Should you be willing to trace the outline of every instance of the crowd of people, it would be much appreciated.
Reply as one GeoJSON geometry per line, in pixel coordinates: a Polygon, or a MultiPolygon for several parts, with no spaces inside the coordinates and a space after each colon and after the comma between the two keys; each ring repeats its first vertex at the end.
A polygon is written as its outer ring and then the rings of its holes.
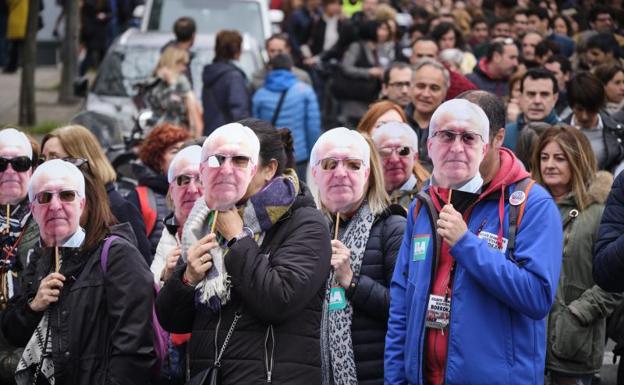
{"type": "Polygon", "coordinates": [[[561,3],[497,0],[487,5],[475,0],[420,7],[408,2],[309,0],[287,14],[283,33],[267,39],[268,66],[249,79],[237,65],[243,37],[233,29],[216,35],[215,61],[204,68],[201,102],[193,94],[190,73],[195,25],[191,17],[180,18],[173,27],[177,38],[166,45],[153,76],[159,79],[144,100],[155,105],[155,126],[141,142],[134,165],[137,187],[126,196],[117,191],[115,171],[89,127],[73,124],[54,129],[39,142],[15,128],[0,129],[0,382],[8,384],[426,384],[593,384],[602,367],[606,337],[616,340],[615,356],[624,351],[624,236],[623,158],[624,74],[619,58],[620,40],[612,7],[596,4],[584,12],[561,3]],[[399,15],[410,14],[410,28],[399,15]]]}

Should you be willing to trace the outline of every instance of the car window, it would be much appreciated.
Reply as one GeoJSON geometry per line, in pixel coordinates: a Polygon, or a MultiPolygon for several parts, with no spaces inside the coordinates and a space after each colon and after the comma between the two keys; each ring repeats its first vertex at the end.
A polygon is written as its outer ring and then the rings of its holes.
{"type": "Polygon", "coordinates": [[[159,31],[170,32],[177,18],[184,16],[191,16],[196,20],[197,32],[215,34],[222,29],[236,29],[242,33],[246,33],[263,42],[267,37],[263,34],[263,20],[259,2],[251,2],[228,0],[154,0],[149,16],[148,31],[159,31]]]}
{"type": "MultiPolygon", "coordinates": [[[[136,95],[136,84],[146,81],[151,77],[159,59],[161,46],[151,47],[133,46],[129,47],[120,47],[110,50],[101,64],[92,91],[96,94],[103,96],[113,96],[126,97],[136,95]]],[[[193,79],[194,91],[201,96],[202,80],[202,74],[204,66],[211,63],[214,57],[214,51],[210,49],[194,49],[191,64],[191,72],[193,79]]],[[[240,58],[240,65],[250,81],[253,72],[259,68],[260,64],[250,51],[243,51],[240,58]]]]}

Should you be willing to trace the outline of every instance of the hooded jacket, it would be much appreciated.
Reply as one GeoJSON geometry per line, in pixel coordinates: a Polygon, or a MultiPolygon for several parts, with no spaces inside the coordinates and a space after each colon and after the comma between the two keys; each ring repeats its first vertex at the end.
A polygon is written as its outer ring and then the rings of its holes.
{"type": "Polygon", "coordinates": [[[204,135],[208,135],[217,128],[227,123],[233,122],[250,117],[250,92],[248,88],[246,76],[242,70],[232,63],[227,61],[218,61],[205,66],[202,75],[203,82],[202,95],[202,103],[204,111],[203,115],[204,119],[204,135]]]}
{"type": "Polygon", "coordinates": [[[469,80],[480,89],[490,92],[500,97],[507,96],[509,91],[509,86],[508,79],[496,79],[492,78],[487,69],[487,58],[485,56],[479,60],[472,73],[466,75],[466,78],[469,80]]]}
{"type": "Polygon", "coordinates": [[[316,95],[311,86],[299,81],[294,73],[287,69],[272,70],[267,76],[264,85],[253,95],[252,113],[254,117],[271,122],[282,94],[286,92],[284,99],[275,124],[276,127],[288,127],[293,135],[296,161],[301,162],[308,160],[313,146],[320,134],[320,113],[316,95]]]}
{"type": "MultiPolygon", "coordinates": [[[[63,262],[60,271],[66,278],[58,303],[50,306],[50,327],[52,339],[52,355],[57,385],[76,385],[133,384],[146,383],[156,362],[153,344],[153,332],[151,320],[154,291],[152,278],[145,260],[132,245],[135,241],[129,223],[113,226],[111,233],[121,237],[113,242],[109,251],[108,270],[104,274],[100,264],[103,241],[92,250],[74,249],[61,250],[63,262]]],[[[25,346],[42,318],[44,312],[34,312],[28,303],[36,294],[42,279],[48,275],[51,268],[51,250],[38,248],[33,253],[25,275],[26,288],[23,295],[17,297],[10,307],[2,313],[1,324],[2,330],[9,341],[16,346],[25,346]]]]}
{"type": "Polygon", "coordinates": [[[564,226],[564,244],[561,276],[554,303],[548,318],[547,368],[562,373],[574,375],[585,375],[599,372],[602,364],[605,345],[606,319],[619,304],[622,296],[618,294],[609,294],[595,284],[591,274],[593,253],[597,231],[604,208],[604,202],[613,178],[608,172],[600,172],[588,190],[593,202],[583,210],[580,210],[573,195],[569,196],[558,202],[562,222],[564,226]]]}
{"type": "Polygon", "coordinates": [[[225,265],[232,282],[231,299],[217,314],[207,309],[197,309],[195,303],[195,289],[181,282],[186,263],[165,283],[157,298],[156,311],[164,329],[176,333],[192,333],[189,348],[191,377],[211,366],[215,358],[215,333],[220,349],[237,311],[241,311],[241,315],[222,357],[221,366],[222,384],[256,384],[270,382],[277,385],[288,384],[321,384],[320,335],[321,311],[326,281],[329,273],[331,252],[329,231],[325,219],[317,209],[309,191],[303,186],[291,209],[266,232],[261,246],[248,236],[235,242],[225,257],[225,265]]]}
{"type": "MultiPolygon", "coordinates": [[[[499,149],[501,167],[493,179],[483,190],[466,219],[468,230],[449,251],[455,262],[446,358],[443,376],[445,384],[478,384],[487,379],[488,384],[543,384],[546,330],[545,320],[554,298],[561,263],[562,235],[558,211],[550,195],[540,185],[533,185],[527,197],[522,221],[517,231],[514,256],[517,263],[512,261],[506,248],[508,229],[509,196],[515,189],[515,183],[528,175],[511,150],[499,149]],[[503,247],[498,249],[499,240],[503,247]]],[[[427,358],[425,319],[429,297],[438,264],[435,247],[435,230],[426,204],[415,215],[413,202],[408,213],[408,221],[390,289],[391,301],[385,355],[385,384],[425,384],[424,365],[427,358]]]]}
{"type": "MultiPolygon", "coordinates": [[[[520,136],[520,132],[529,122],[525,119],[524,114],[520,114],[516,122],[512,122],[507,124],[505,128],[505,136],[503,146],[515,152],[519,136],[520,136]]],[[[561,120],[557,115],[555,109],[553,109],[541,122],[547,123],[553,125],[561,122],[561,120]]]]}

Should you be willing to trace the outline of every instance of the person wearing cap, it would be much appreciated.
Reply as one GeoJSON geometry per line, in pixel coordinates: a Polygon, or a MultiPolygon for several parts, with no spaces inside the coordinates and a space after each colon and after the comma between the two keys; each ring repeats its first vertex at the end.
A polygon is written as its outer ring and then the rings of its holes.
{"type": "Polygon", "coordinates": [[[443,103],[433,114],[427,143],[433,164],[431,184],[420,193],[409,209],[407,226],[390,288],[390,313],[385,354],[385,382],[389,384],[446,384],[469,383],[508,384],[512,379],[515,384],[542,384],[544,380],[546,341],[546,317],[553,303],[560,272],[563,238],[558,210],[551,196],[539,185],[533,184],[519,162],[501,158],[499,170],[486,185],[478,169],[489,147],[489,120],[480,107],[464,99],[455,99],[443,103]],[[510,229],[511,211],[522,210],[521,221],[516,221],[516,230],[510,229]]]}
{"type": "Polygon", "coordinates": [[[415,132],[409,125],[399,122],[390,122],[382,125],[372,131],[372,139],[380,156],[384,174],[385,191],[390,195],[390,199],[393,204],[398,204],[407,209],[415,196],[422,188],[425,182],[429,177],[429,173],[420,164],[418,160],[418,138],[415,132]]]}
{"type": "MultiPolygon", "coordinates": [[[[164,328],[173,333],[192,333],[189,343],[189,364],[192,380],[199,381],[203,375],[219,371],[222,384],[244,384],[253,379],[281,384],[291,383],[316,384],[321,383],[321,368],[319,334],[323,286],[329,271],[331,248],[327,227],[309,192],[299,181],[294,170],[284,167],[292,152],[286,150],[280,133],[272,127],[257,136],[249,126],[237,122],[218,127],[203,143],[199,168],[203,196],[196,201],[185,223],[181,243],[181,266],[173,272],[158,295],[156,305],[158,317],[164,328]],[[261,149],[259,137],[263,135],[261,149]]],[[[244,121],[243,123],[258,126],[257,122],[244,121]]]]}
{"type": "Polygon", "coordinates": [[[13,345],[26,346],[15,373],[16,384],[48,383],[63,384],[133,384],[145,382],[156,362],[151,317],[153,298],[153,282],[147,264],[132,243],[133,233],[128,223],[114,226],[114,218],[110,212],[104,188],[89,187],[89,194],[96,194],[98,204],[88,207],[90,220],[83,229],[80,225],[80,216],[86,208],[85,179],[77,167],[66,161],[56,159],[43,163],[33,174],[28,187],[28,194],[33,216],[40,229],[40,245],[32,253],[24,278],[25,286],[22,294],[13,298],[10,305],[2,314],[0,323],[3,333],[13,345]]]}
{"type": "Polygon", "coordinates": [[[321,350],[324,376],[322,384],[382,383],[384,343],[387,326],[389,302],[389,286],[405,225],[405,210],[398,206],[391,205],[384,187],[384,175],[373,143],[367,140],[359,132],[340,127],[328,131],[321,136],[313,148],[311,158],[312,175],[314,179],[313,190],[321,211],[328,218],[333,235],[331,263],[333,270],[327,281],[323,306],[321,332],[321,350]]]}
{"type": "MultiPolygon", "coordinates": [[[[21,292],[21,280],[23,271],[26,267],[28,250],[32,249],[38,240],[38,227],[31,214],[30,208],[27,197],[27,189],[33,169],[32,156],[33,152],[31,144],[26,135],[14,128],[0,129],[0,257],[3,263],[0,267],[0,309],[4,309],[11,298],[21,292]]],[[[0,383],[14,384],[14,372],[21,353],[21,349],[16,348],[8,343],[0,332],[0,383]]]]}

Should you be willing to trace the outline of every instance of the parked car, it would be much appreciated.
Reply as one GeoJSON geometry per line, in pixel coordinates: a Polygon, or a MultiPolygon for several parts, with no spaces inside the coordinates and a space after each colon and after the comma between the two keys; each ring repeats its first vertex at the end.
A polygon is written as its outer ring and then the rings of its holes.
{"type": "MultiPolygon", "coordinates": [[[[173,34],[169,32],[142,32],[137,29],[130,29],[123,34],[109,49],[101,64],[96,77],[86,99],[85,109],[113,117],[121,121],[123,129],[122,136],[130,135],[138,112],[131,98],[137,94],[136,85],[146,81],[151,77],[159,59],[162,47],[173,38],[173,34]]],[[[201,77],[204,66],[212,62],[214,55],[214,47],[215,35],[198,33],[192,51],[191,71],[194,90],[201,100],[202,81],[201,77]]],[[[243,45],[239,64],[249,79],[255,71],[264,65],[259,45],[253,37],[246,34],[243,37],[243,45]]]]}

